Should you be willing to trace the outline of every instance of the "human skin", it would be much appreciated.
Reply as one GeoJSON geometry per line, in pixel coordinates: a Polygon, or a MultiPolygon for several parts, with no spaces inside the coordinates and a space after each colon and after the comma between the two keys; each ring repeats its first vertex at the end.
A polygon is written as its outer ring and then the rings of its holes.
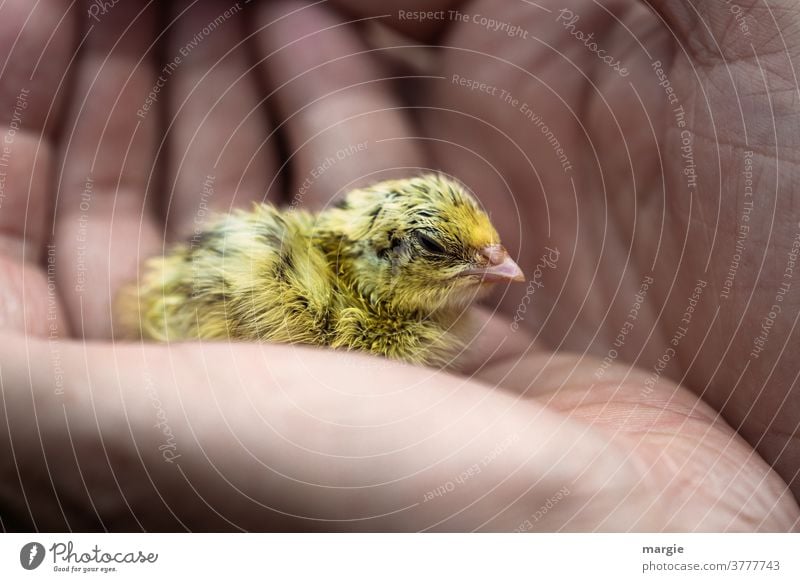
{"type": "MultiPolygon", "coordinates": [[[[287,203],[319,161],[351,143],[368,142],[367,149],[326,173],[297,203],[315,209],[352,184],[437,163],[464,179],[487,206],[525,268],[534,269],[544,244],[557,245],[562,255],[546,284],[581,299],[594,239],[572,249],[569,211],[549,202],[556,229],[547,241],[534,235],[541,193],[520,186],[525,171],[503,168],[518,195],[519,216],[510,218],[494,185],[460,162],[447,146],[430,146],[401,109],[383,59],[364,51],[358,29],[327,5],[309,7],[293,2],[264,2],[246,17],[234,15],[183,59],[150,111],[137,115],[160,74],[148,47],[188,3],[176,3],[171,16],[121,2],[95,22],[82,51],[74,55],[86,13],[55,0],[36,5],[14,0],[0,8],[0,54],[10,54],[0,75],[0,114],[10,118],[21,88],[29,89],[22,128],[14,137],[0,221],[3,266],[0,432],[0,515],[4,529],[213,530],[641,530],[788,531],[798,526],[798,507],[782,478],[718,414],[709,388],[707,405],[692,391],[663,377],[649,392],[642,389],[650,372],[632,368],[620,358],[597,380],[598,358],[546,349],[560,331],[550,323],[539,342],[533,316],[516,332],[508,325],[523,290],[505,289],[504,312],[486,315],[462,374],[434,371],[363,356],[289,346],[212,343],[163,346],[113,342],[112,300],[120,285],[134,278],[141,259],[161,251],[165,241],[191,237],[206,205],[220,211],[264,198],[287,203]],[[277,126],[285,133],[295,184],[273,180],[282,155],[265,136],[277,126]],[[213,195],[197,198],[208,176],[213,176],[213,195]],[[257,105],[264,90],[271,91],[269,113],[257,105]],[[578,263],[568,278],[565,272],[572,255],[578,263]],[[253,55],[236,47],[245,39],[253,55]],[[530,220],[522,237],[517,223],[530,220]]],[[[623,308],[631,299],[631,275],[615,272],[612,260],[594,282],[591,306],[567,345],[575,347],[598,328],[612,340],[621,321],[596,319],[621,279],[623,308]]],[[[209,2],[184,12],[164,36],[165,54],[173,55],[230,4],[209,2]]],[[[473,102],[463,90],[436,88],[423,98],[486,116],[508,114],[473,102]]],[[[632,193],[605,178],[624,218],[632,193]]],[[[457,129],[426,114],[426,132],[437,138],[457,129]]],[[[576,315],[575,302],[564,302],[552,318],[567,326],[576,315]]],[[[636,323],[650,331],[674,327],[675,315],[636,323]]],[[[764,397],[760,404],[774,409],[786,404],[764,397]]],[[[464,145],[485,138],[459,135],[464,145]]],[[[469,29],[468,43],[482,40],[469,29]]]]}
{"type": "MultiPolygon", "coordinates": [[[[800,412],[795,355],[800,345],[795,328],[800,300],[789,254],[800,233],[797,215],[798,88],[793,65],[800,49],[796,4],[782,1],[706,2],[641,2],[543,1],[536,10],[521,2],[480,0],[464,3],[439,1],[439,8],[469,16],[466,23],[453,18],[424,21],[387,19],[408,34],[445,46],[435,73],[451,80],[454,73],[497,88],[495,96],[437,80],[417,91],[423,126],[436,140],[429,143],[434,164],[460,176],[476,192],[494,194],[483,198],[510,248],[519,249],[522,268],[532,271],[546,245],[560,249],[569,259],[549,276],[536,298],[539,310],[524,322],[549,345],[604,357],[623,326],[643,278],[651,274],[655,281],[637,321],[618,353],[620,358],[650,372],[671,344],[698,280],[707,282],[701,301],[663,374],[685,385],[723,414],[800,495],[800,412]],[[575,167],[565,173],[541,131],[522,114],[523,103],[543,118],[575,167]],[[515,25],[530,33],[527,39],[487,30],[475,16],[515,25]],[[628,70],[623,77],[586,46],[593,41],[628,70]],[[688,136],[698,181],[690,187],[682,147],[688,136]],[[752,198],[745,197],[748,168],[752,168],[752,198]],[[723,293],[731,268],[735,271],[732,291],[723,293]],[[668,82],[678,101],[669,103],[663,80],[668,82]],[[735,267],[738,239],[744,239],[741,262],[735,267]],[[503,100],[503,89],[520,102],[516,107],[503,100]],[[768,318],[775,304],[781,310],[777,318],[768,318]],[[680,127],[675,108],[686,112],[680,127]],[[791,285],[786,295],[780,295],[781,285],[791,285]],[[766,326],[766,347],[760,344],[766,326]]],[[[376,13],[398,15],[407,3],[383,3],[376,13]]],[[[510,293],[503,304],[508,314],[515,313],[521,293],[510,293]]],[[[366,15],[357,2],[344,2],[357,17],[366,15]]]]}

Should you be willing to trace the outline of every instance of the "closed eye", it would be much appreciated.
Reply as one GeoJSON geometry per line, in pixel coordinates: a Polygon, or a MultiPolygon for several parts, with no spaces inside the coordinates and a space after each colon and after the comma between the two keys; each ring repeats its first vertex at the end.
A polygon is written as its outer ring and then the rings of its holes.
{"type": "Polygon", "coordinates": [[[420,231],[416,231],[416,236],[422,248],[426,251],[432,254],[443,254],[446,252],[444,247],[434,239],[424,233],[420,231]]]}

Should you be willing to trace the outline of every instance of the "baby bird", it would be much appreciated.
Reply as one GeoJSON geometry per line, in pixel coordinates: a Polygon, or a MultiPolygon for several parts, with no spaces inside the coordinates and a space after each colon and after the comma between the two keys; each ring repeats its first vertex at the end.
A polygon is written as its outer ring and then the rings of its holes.
{"type": "Polygon", "coordinates": [[[463,345],[470,326],[464,310],[494,282],[523,280],[523,273],[504,248],[486,213],[460,184],[442,175],[430,174],[408,179],[387,181],[349,192],[337,205],[315,214],[293,209],[279,210],[268,204],[256,204],[252,211],[238,211],[215,218],[207,229],[187,244],[176,245],[168,255],[147,261],[140,286],[129,287],[121,309],[135,321],[131,331],[148,340],[230,339],[311,344],[339,349],[358,350],[416,364],[444,366],[463,345]]]}

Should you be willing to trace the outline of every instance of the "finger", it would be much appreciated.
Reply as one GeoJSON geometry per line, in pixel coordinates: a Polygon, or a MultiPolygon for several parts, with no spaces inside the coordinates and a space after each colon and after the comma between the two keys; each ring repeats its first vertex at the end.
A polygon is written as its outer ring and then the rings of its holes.
{"type": "Polygon", "coordinates": [[[52,201],[49,182],[53,169],[52,131],[60,115],[65,72],[74,50],[75,13],[67,0],[50,0],[34,4],[23,0],[10,0],[0,5],[0,138],[0,249],[3,286],[0,292],[0,320],[4,329],[13,329],[41,335],[48,333],[48,323],[55,324],[58,307],[54,288],[48,293],[45,275],[36,265],[41,261],[49,235],[48,222],[52,215],[52,201]],[[45,318],[49,308],[50,322],[45,318]]]}
{"type": "Polygon", "coordinates": [[[0,10],[0,55],[6,55],[0,62],[0,127],[4,130],[0,147],[0,229],[4,247],[15,257],[35,261],[41,256],[46,238],[46,224],[50,199],[46,181],[51,168],[52,146],[49,133],[45,133],[46,122],[49,130],[53,128],[63,94],[59,89],[74,42],[74,12],[68,12],[69,2],[56,0],[35,4],[15,0],[4,4],[0,10]]]}
{"type": "Polygon", "coordinates": [[[167,225],[170,238],[181,238],[200,231],[210,210],[228,211],[232,206],[248,208],[253,200],[263,200],[269,188],[269,198],[276,199],[280,184],[275,180],[276,160],[273,140],[268,140],[266,112],[259,104],[260,98],[254,73],[249,72],[247,45],[243,42],[245,10],[226,1],[198,2],[185,0],[173,4],[172,13],[177,20],[170,32],[167,47],[167,63],[160,77],[169,77],[169,160],[167,174],[168,217],[167,225]]]}
{"type": "MultiPolygon", "coordinates": [[[[41,359],[48,348],[44,341],[25,346],[0,340],[0,381],[32,387],[0,405],[0,452],[14,446],[20,463],[15,468],[10,454],[0,454],[0,483],[18,483],[35,502],[30,509],[45,528],[67,521],[75,528],[99,522],[110,529],[372,530],[513,530],[562,489],[570,492],[529,529],[556,530],[744,529],[789,530],[798,518],[798,507],[778,477],[715,415],[670,403],[675,413],[662,418],[652,405],[644,411],[623,397],[596,406],[565,402],[569,414],[561,414],[533,399],[450,375],[359,355],[346,360],[331,351],[275,345],[188,344],[167,350],[161,347],[65,345],[63,399],[53,399],[53,374],[26,364],[26,355],[41,359]],[[47,475],[53,479],[67,516],[57,510],[47,475]],[[357,370],[384,366],[381,382],[357,370]],[[730,505],[731,492],[750,503],[730,505]],[[93,400],[105,403],[100,416],[94,408],[93,400]],[[101,464],[96,455],[101,444],[106,454],[101,464]],[[33,403],[40,423],[31,422],[33,403]],[[714,447],[696,446],[710,439],[714,447]]],[[[566,381],[556,374],[545,380],[530,368],[534,382],[566,381]]],[[[665,401],[674,390],[661,388],[665,401]]]]}
{"type": "Polygon", "coordinates": [[[157,113],[149,106],[148,96],[155,85],[156,77],[150,56],[154,39],[154,8],[144,8],[138,3],[120,3],[95,18],[87,18],[88,34],[82,57],[77,67],[73,97],[64,129],[61,178],[58,187],[56,233],[57,279],[76,333],[92,338],[110,337],[114,299],[119,286],[135,277],[141,257],[154,254],[160,247],[160,231],[152,215],[144,211],[146,190],[156,181],[153,175],[157,113]]]}
{"type": "Polygon", "coordinates": [[[300,2],[288,1],[261,3],[257,16],[257,43],[270,86],[274,89],[279,118],[287,130],[293,174],[293,203],[315,208],[323,207],[341,190],[392,177],[406,176],[421,167],[424,161],[417,143],[409,139],[415,133],[392,94],[391,84],[359,38],[359,29],[355,23],[345,21],[324,5],[307,6],[300,2]]]}

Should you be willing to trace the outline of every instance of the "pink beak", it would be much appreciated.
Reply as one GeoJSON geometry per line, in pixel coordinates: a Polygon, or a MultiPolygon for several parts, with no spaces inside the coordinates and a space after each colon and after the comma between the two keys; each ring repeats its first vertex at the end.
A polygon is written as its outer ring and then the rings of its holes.
{"type": "Polygon", "coordinates": [[[489,261],[486,266],[470,268],[461,272],[462,276],[474,275],[481,276],[484,282],[521,281],[525,280],[524,274],[502,245],[491,245],[482,249],[479,254],[489,261]]]}

